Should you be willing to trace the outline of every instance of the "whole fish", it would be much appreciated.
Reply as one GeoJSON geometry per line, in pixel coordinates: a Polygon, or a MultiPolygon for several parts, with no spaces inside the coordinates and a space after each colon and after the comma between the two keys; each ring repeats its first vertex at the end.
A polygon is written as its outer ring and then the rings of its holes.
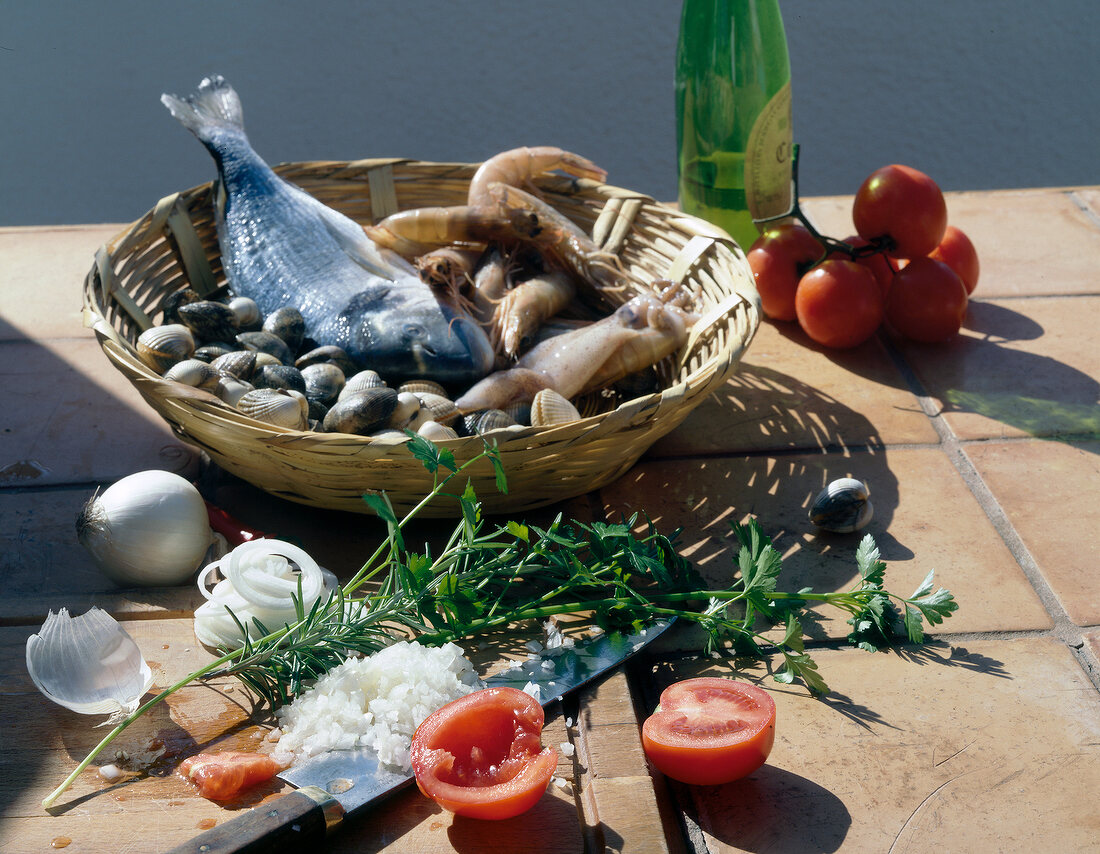
{"type": "Polygon", "coordinates": [[[284,305],[299,308],[307,324],[307,334],[319,344],[340,345],[361,367],[374,369],[389,382],[415,377],[427,377],[446,385],[464,385],[481,378],[493,367],[493,349],[483,329],[459,308],[441,302],[407,261],[375,244],[357,223],[280,177],[254,152],[244,131],[241,105],[237,93],[220,75],[202,79],[197,92],[185,98],[164,94],[161,99],[170,112],[206,146],[218,165],[219,192],[215,215],[223,268],[232,293],[254,299],[266,316],[284,305]]]}

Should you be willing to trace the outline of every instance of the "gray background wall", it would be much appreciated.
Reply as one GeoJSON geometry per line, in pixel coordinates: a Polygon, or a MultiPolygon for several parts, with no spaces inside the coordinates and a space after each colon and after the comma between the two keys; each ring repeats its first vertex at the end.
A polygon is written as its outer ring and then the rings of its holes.
{"type": "MultiPolygon", "coordinates": [[[[138,218],[162,196],[211,179],[214,163],[157,101],[163,91],[187,95],[205,74],[222,72],[241,93],[249,135],[258,152],[271,162],[389,156],[473,162],[516,145],[554,144],[585,154],[609,169],[611,182],[665,199],[675,199],[675,136],[671,85],[680,4],[674,0],[570,0],[451,2],[440,0],[319,0],[307,5],[283,0],[219,2],[0,0],[0,225],[122,222],[138,218]]],[[[947,190],[1100,183],[1100,4],[1093,0],[929,0],[903,3],[868,0],[786,0],[782,5],[792,59],[795,135],[802,148],[802,192],[807,195],[852,193],[866,174],[884,163],[903,162],[926,170],[947,190]]]]}

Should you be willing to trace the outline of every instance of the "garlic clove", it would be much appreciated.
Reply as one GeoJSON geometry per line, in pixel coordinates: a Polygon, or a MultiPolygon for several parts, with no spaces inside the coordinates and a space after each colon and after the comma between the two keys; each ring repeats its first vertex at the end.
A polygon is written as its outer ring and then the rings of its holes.
{"type": "Polygon", "coordinates": [[[111,716],[109,723],[117,722],[134,711],[153,682],[152,672],[134,641],[115,619],[96,606],[74,619],[64,607],[56,614],[51,611],[38,633],[30,635],[26,648],[27,669],[36,686],[50,700],[80,714],[106,714],[111,716]]]}

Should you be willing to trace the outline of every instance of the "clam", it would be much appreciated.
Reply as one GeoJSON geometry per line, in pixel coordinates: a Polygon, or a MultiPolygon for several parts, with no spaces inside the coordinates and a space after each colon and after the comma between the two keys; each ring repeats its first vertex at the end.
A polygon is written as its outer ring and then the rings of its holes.
{"type": "Polygon", "coordinates": [[[421,436],[432,441],[439,441],[458,438],[458,434],[452,428],[440,423],[436,421],[426,421],[419,426],[417,433],[421,436]]]}
{"type": "Polygon", "coordinates": [[[169,324],[150,328],[141,333],[136,342],[136,349],[139,356],[146,365],[161,374],[173,365],[188,358],[193,354],[195,347],[194,336],[189,328],[181,324],[169,324]]]}
{"type": "Polygon", "coordinates": [[[293,354],[285,341],[273,333],[261,330],[244,332],[237,335],[235,340],[246,349],[266,353],[276,358],[280,363],[289,364],[294,363],[293,354]]]}
{"type": "Polygon", "coordinates": [[[366,390],[337,402],[324,417],[323,424],[325,431],[364,435],[385,426],[397,405],[398,396],[396,391],[387,387],[380,387],[366,390]]]}
{"type": "Polygon", "coordinates": [[[284,389],[297,391],[305,395],[307,390],[306,382],[300,371],[292,366],[278,363],[258,366],[253,377],[253,381],[258,388],[284,389]]]}
{"type": "Polygon", "coordinates": [[[199,300],[179,306],[178,311],[181,322],[190,328],[196,336],[204,341],[232,341],[239,331],[239,325],[236,313],[226,304],[210,300],[199,300]]]}
{"type": "Polygon", "coordinates": [[[237,401],[236,408],[245,415],[268,424],[295,429],[305,429],[308,425],[308,403],[304,395],[298,392],[279,389],[261,388],[247,392],[237,401]]]}
{"type": "Polygon", "coordinates": [[[536,393],[531,405],[530,420],[531,426],[549,426],[567,423],[580,420],[581,416],[576,407],[566,398],[552,389],[547,388],[536,393]]]}
{"type": "Polygon", "coordinates": [[[461,434],[471,436],[506,427],[515,426],[519,423],[511,416],[502,410],[490,408],[476,411],[465,414],[460,418],[458,424],[461,428],[461,434]]]}
{"type": "Polygon", "coordinates": [[[178,312],[180,306],[202,299],[197,292],[190,288],[186,288],[169,294],[161,303],[161,310],[163,314],[162,324],[172,324],[181,322],[178,312]]]}
{"type": "Polygon", "coordinates": [[[388,422],[388,426],[399,430],[409,425],[419,414],[421,407],[420,399],[412,392],[398,392],[397,402],[388,422]]]}
{"type": "Polygon", "coordinates": [[[228,306],[236,315],[239,329],[243,331],[252,331],[260,329],[263,321],[262,314],[257,303],[249,297],[238,296],[233,298],[229,301],[228,306]]]}
{"type": "Polygon", "coordinates": [[[306,386],[305,394],[310,399],[315,399],[327,406],[331,406],[337,399],[346,382],[344,373],[336,365],[324,362],[305,366],[299,370],[306,386]]]}
{"type": "Polygon", "coordinates": [[[441,385],[433,381],[424,379],[404,381],[397,389],[399,393],[404,392],[410,392],[416,394],[432,394],[443,397],[447,397],[447,390],[441,385]]]}
{"type": "Polygon", "coordinates": [[[301,345],[305,335],[306,324],[301,313],[297,308],[290,306],[284,306],[277,309],[264,319],[262,330],[275,335],[285,342],[292,353],[296,353],[301,345]]]}
{"type": "Polygon", "coordinates": [[[294,362],[295,366],[301,369],[313,364],[324,363],[334,364],[341,369],[346,376],[351,376],[358,371],[358,367],[341,347],[334,345],[325,345],[308,350],[294,362]]]}
{"type": "Polygon", "coordinates": [[[238,350],[216,357],[211,364],[220,374],[232,376],[239,379],[249,380],[254,372],[256,364],[256,352],[248,350],[238,350]]]}
{"type": "Polygon", "coordinates": [[[218,357],[237,350],[236,344],[231,344],[227,342],[207,342],[195,349],[193,357],[209,363],[214,361],[218,357]]]}
{"type": "Polygon", "coordinates": [[[235,407],[244,394],[254,389],[251,383],[230,375],[221,375],[214,390],[217,397],[229,405],[235,407]]]}
{"type": "Polygon", "coordinates": [[[869,523],[873,515],[873,509],[870,501],[868,487],[862,482],[853,478],[841,478],[831,482],[815,497],[809,512],[809,518],[818,527],[831,532],[846,533],[857,531],[869,523]]]}
{"type": "Polygon", "coordinates": [[[454,401],[448,397],[426,392],[416,394],[420,401],[422,411],[426,411],[431,420],[444,424],[448,424],[458,418],[461,413],[454,401]]]}
{"type": "Polygon", "coordinates": [[[190,358],[177,363],[168,369],[164,375],[164,379],[194,387],[211,389],[216,388],[220,375],[216,369],[208,363],[198,359],[190,358]]]}
{"type": "Polygon", "coordinates": [[[386,384],[379,374],[372,370],[367,369],[355,373],[349,376],[343,388],[339,393],[339,397],[342,398],[370,388],[385,386],[386,384]]]}

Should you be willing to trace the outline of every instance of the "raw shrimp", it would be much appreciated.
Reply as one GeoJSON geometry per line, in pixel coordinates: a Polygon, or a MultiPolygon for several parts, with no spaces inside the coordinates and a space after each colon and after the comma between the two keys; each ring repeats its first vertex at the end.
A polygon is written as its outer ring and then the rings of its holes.
{"type": "Polygon", "coordinates": [[[536,218],[539,227],[530,239],[557,265],[569,271],[582,281],[594,284],[598,294],[621,291],[623,287],[623,273],[621,261],[617,255],[601,248],[577,225],[551,205],[531,194],[509,185],[494,183],[489,190],[489,195],[501,211],[507,212],[510,217],[518,217],[524,212],[536,218]]]}
{"type": "Polygon", "coordinates": [[[379,246],[390,249],[407,258],[415,258],[442,247],[456,244],[477,245],[489,242],[513,242],[534,237],[541,228],[537,215],[530,211],[481,206],[458,205],[454,206],[422,207],[398,212],[385,218],[376,225],[363,227],[366,234],[379,246]]]}
{"type": "Polygon", "coordinates": [[[474,385],[455,402],[464,411],[492,408],[506,409],[510,406],[530,402],[541,387],[552,388],[564,397],[571,398],[582,392],[602,387],[623,376],[651,365],[682,347],[697,316],[674,304],[674,292],[667,288],[659,294],[655,292],[636,296],[621,306],[611,315],[579,329],[552,338],[536,346],[521,358],[512,369],[494,372],[474,385]]]}
{"type": "Polygon", "coordinates": [[[469,205],[481,205],[490,203],[489,190],[492,184],[501,183],[534,190],[533,179],[536,175],[561,170],[575,177],[583,177],[602,182],[607,178],[607,172],[586,158],[551,146],[521,147],[500,153],[483,162],[472,178],[469,189],[468,201],[469,205]]]}
{"type": "Polygon", "coordinates": [[[575,287],[571,277],[563,271],[552,271],[522,281],[506,293],[499,303],[492,319],[489,336],[494,348],[509,356],[515,356],[522,349],[530,344],[530,340],[544,321],[555,315],[569,305],[575,295],[575,287]]]}

